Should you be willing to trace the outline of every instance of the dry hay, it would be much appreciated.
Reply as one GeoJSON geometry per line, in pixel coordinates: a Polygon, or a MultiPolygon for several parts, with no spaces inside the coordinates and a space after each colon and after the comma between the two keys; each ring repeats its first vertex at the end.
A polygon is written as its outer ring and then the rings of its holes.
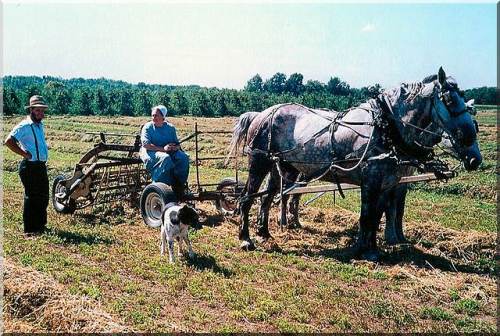
{"type": "Polygon", "coordinates": [[[82,333],[101,332],[126,332],[130,330],[115,320],[112,316],[101,309],[99,302],[86,297],[68,294],[65,288],[53,279],[37,271],[14,264],[4,258],[4,304],[3,311],[5,332],[78,332],[82,333]]]}
{"type": "Polygon", "coordinates": [[[424,241],[430,242],[429,251],[434,254],[446,256],[447,258],[460,260],[466,263],[476,261],[481,258],[493,259],[495,256],[496,243],[494,233],[489,233],[474,231],[460,231],[452,229],[444,228],[438,224],[428,221],[428,222],[417,224],[410,222],[406,229],[406,234],[414,240],[418,244],[424,241]]]}
{"type": "MultiPolygon", "coordinates": [[[[428,270],[436,266],[432,264],[433,260],[441,263],[440,267],[444,270],[457,271],[463,271],[466,267],[469,271],[493,274],[492,265],[481,265],[483,261],[494,260],[496,247],[496,233],[472,231],[461,231],[444,227],[438,223],[429,220],[422,223],[408,221],[404,223],[404,230],[410,244],[387,246],[384,241],[383,222],[378,236],[378,241],[382,249],[388,251],[382,262],[386,262],[390,265],[399,263],[405,260],[414,263],[423,263],[428,270]]],[[[280,229],[279,224],[279,210],[274,206],[270,211],[269,222],[270,232],[273,238],[260,246],[263,250],[314,256],[322,256],[333,255],[341,259],[352,259],[350,248],[357,237],[359,214],[337,207],[330,209],[322,209],[311,207],[301,207],[300,212],[301,229],[280,229]]],[[[226,234],[237,236],[239,217],[224,218],[235,225],[226,234]]],[[[214,213],[205,213],[209,221],[221,222],[225,219],[214,213]]],[[[250,224],[256,223],[256,206],[250,214],[250,224]]],[[[202,206],[203,212],[207,212],[207,207],[202,206]]]]}

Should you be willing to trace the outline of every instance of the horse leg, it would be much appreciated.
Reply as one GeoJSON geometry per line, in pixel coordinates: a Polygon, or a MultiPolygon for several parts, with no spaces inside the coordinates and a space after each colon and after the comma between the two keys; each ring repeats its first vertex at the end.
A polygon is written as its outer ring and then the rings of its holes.
{"type": "Polygon", "coordinates": [[[245,250],[252,250],[256,248],[250,237],[249,230],[249,212],[253,203],[254,199],[248,196],[258,192],[261,184],[270,169],[266,169],[266,167],[270,167],[270,164],[264,155],[255,154],[249,157],[249,174],[246,186],[246,191],[242,197],[239,204],[240,224],[239,239],[242,240],[241,248],[245,250]]]}
{"type": "Polygon", "coordinates": [[[369,176],[364,182],[361,188],[361,213],[359,222],[360,226],[358,237],[355,247],[356,249],[356,254],[361,256],[361,258],[371,261],[375,261],[378,260],[379,256],[376,239],[376,235],[382,214],[384,208],[380,206],[379,202],[381,195],[381,191],[382,177],[380,173],[380,170],[375,168],[372,173],[368,172],[369,176]]]}
{"type": "Polygon", "coordinates": [[[379,206],[384,210],[381,211],[385,212],[386,221],[384,233],[385,240],[388,245],[393,245],[398,244],[398,239],[396,231],[396,207],[395,192],[395,188],[392,188],[383,193],[384,195],[379,202],[379,206]]]}
{"type": "Polygon", "coordinates": [[[408,187],[407,185],[402,185],[397,188],[395,198],[395,203],[396,213],[395,224],[396,232],[398,239],[399,244],[408,242],[404,235],[403,230],[403,220],[405,204],[408,187]]]}
{"type": "Polygon", "coordinates": [[[270,238],[271,238],[268,227],[269,215],[269,211],[272,204],[274,198],[279,188],[279,174],[276,168],[272,168],[266,190],[268,194],[262,196],[261,203],[257,225],[257,238],[259,242],[262,242],[270,238]]]}
{"type": "MultiPolygon", "coordinates": [[[[291,199],[289,195],[284,195],[281,203],[280,212],[280,223],[282,227],[286,227],[290,229],[300,227],[300,224],[298,222],[298,203],[301,195],[292,195],[291,199]],[[287,210],[293,215],[289,218],[287,215],[287,210]],[[289,198],[291,200],[289,203],[289,198]]],[[[299,171],[294,168],[290,165],[285,163],[282,167],[283,178],[286,182],[284,189],[289,188],[294,182],[298,181],[299,171]]]]}
{"type": "Polygon", "coordinates": [[[407,185],[400,185],[390,190],[390,194],[388,196],[388,201],[387,206],[385,210],[386,218],[385,237],[387,244],[394,245],[408,242],[404,236],[402,226],[404,211],[405,199],[407,191],[407,185]]]}
{"type": "Polygon", "coordinates": [[[298,229],[302,227],[299,220],[299,207],[300,195],[296,194],[291,196],[287,195],[283,197],[283,202],[285,205],[281,211],[281,225],[285,225],[289,229],[298,229]]]}

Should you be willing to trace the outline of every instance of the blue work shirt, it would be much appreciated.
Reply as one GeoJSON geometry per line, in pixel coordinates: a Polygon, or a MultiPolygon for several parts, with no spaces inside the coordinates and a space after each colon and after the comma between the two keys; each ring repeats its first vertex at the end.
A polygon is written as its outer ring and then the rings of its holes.
{"type": "Polygon", "coordinates": [[[178,140],[175,128],[173,125],[165,121],[161,127],[156,127],[152,121],[146,123],[142,129],[141,136],[141,141],[142,145],[151,144],[162,147],[170,143],[174,143],[178,144],[178,140]]]}
{"type": "Polygon", "coordinates": [[[29,116],[17,124],[14,128],[8,135],[16,140],[21,148],[31,154],[31,159],[28,161],[42,161],[46,162],[48,158],[48,150],[45,138],[44,126],[42,122],[36,124],[29,116]]]}
{"type": "MultiPolygon", "coordinates": [[[[184,152],[180,150],[172,153],[167,153],[160,151],[147,150],[142,146],[139,153],[142,160],[145,164],[146,168],[151,174],[153,182],[163,182],[171,186],[175,179],[182,184],[186,183],[189,172],[189,156],[184,152]]],[[[142,145],[151,144],[162,147],[170,143],[179,143],[174,126],[168,123],[164,123],[161,127],[156,127],[153,122],[149,122],[144,125],[141,134],[141,141],[142,145]]]]}

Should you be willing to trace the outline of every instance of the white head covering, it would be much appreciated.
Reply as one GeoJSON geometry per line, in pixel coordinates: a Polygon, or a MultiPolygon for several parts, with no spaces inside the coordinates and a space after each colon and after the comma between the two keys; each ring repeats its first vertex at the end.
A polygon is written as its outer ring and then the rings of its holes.
{"type": "Polygon", "coordinates": [[[167,108],[163,105],[159,105],[157,106],[156,106],[152,108],[152,112],[156,111],[158,109],[161,113],[164,118],[167,116],[167,108]]]}

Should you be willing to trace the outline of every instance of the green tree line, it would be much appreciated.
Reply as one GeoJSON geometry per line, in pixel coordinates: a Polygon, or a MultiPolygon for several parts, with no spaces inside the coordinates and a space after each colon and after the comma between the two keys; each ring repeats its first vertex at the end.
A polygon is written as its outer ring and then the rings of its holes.
{"type": "MultiPolygon", "coordinates": [[[[325,108],[337,110],[343,110],[360,103],[377,94],[381,88],[379,84],[368,87],[354,88],[337,77],[331,77],[326,84],[316,80],[309,80],[305,84],[301,73],[295,73],[289,76],[279,72],[264,81],[259,74],[249,79],[244,89],[240,90],[201,87],[196,85],[178,86],[139,83],[135,84],[102,78],[96,79],[87,79],[79,78],[69,79],[47,76],[4,76],[3,81],[3,115],[25,114],[24,107],[33,94],[42,94],[50,106],[50,113],[56,115],[149,116],[151,106],[162,104],[168,107],[169,115],[187,115],[209,117],[237,116],[247,111],[260,111],[277,103],[295,102],[314,108],[325,108]]],[[[496,88],[485,87],[465,91],[466,97],[476,99],[476,104],[496,104],[496,88]]]]}

